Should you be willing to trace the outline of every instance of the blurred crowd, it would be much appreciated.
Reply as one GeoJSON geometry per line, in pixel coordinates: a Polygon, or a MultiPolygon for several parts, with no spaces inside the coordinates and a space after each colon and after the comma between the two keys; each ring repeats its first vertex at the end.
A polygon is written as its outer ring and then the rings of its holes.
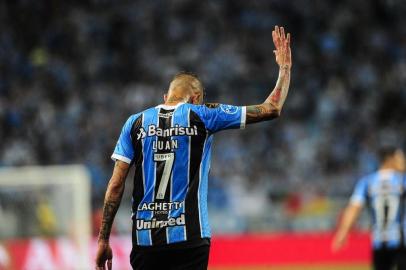
{"type": "MultiPolygon", "coordinates": [[[[291,89],[280,119],[273,122],[254,125],[243,131],[228,131],[218,135],[215,141],[209,198],[214,217],[223,210],[244,221],[248,215],[254,219],[264,216],[284,215],[287,219],[306,210],[305,202],[322,202],[314,214],[329,206],[322,198],[348,195],[357,177],[375,169],[377,165],[375,150],[381,143],[394,142],[404,146],[406,129],[406,2],[402,0],[296,0],[292,1],[276,0],[137,1],[90,0],[77,2],[17,0],[0,2],[0,166],[84,163],[92,174],[92,197],[95,210],[100,207],[112,168],[110,157],[123,124],[128,116],[161,102],[172,76],[182,70],[195,72],[201,77],[207,92],[207,101],[241,105],[261,103],[273,88],[278,72],[274,57],[271,33],[275,25],[283,25],[292,35],[293,62],[291,89]],[[281,212],[275,213],[272,206],[282,202],[281,212]]],[[[235,222],[245,230],[250,224],[235,222]]]]}

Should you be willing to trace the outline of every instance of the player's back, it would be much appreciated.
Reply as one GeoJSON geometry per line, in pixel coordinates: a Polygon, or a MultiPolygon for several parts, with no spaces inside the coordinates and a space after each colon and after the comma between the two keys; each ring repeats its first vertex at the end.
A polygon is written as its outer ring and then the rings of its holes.
{"type": "Polygon", "coordinates": [[[133,245],[138,246],[157,246],[185,241],[197,241],[210,237],[207,208],[207,192],[212,134],[223,129],[243,127],[245,119],[245,108],[226,105],[221,105],[215,108],[209,108],[204,105],[182,104],[175,106],[159,105],[132,116],[127,120],[113,155],[113,159],[122,159],[128,157],[127,161],[135,164],[135,171],[133,201],[133,245]]]}
{"type": "Polygon", "coordinates": [[[403,174],[393,170],[380,170],[363,178],[358,183],[352,199],[353,202],[367,202],[372,214],[372,232],[373,244],[375,248],[379,248],[385,245],[389,247],[398,247],[402,242],[402,231],[404,215],[403,211],[404,207],[405,179],[403,174]]]}

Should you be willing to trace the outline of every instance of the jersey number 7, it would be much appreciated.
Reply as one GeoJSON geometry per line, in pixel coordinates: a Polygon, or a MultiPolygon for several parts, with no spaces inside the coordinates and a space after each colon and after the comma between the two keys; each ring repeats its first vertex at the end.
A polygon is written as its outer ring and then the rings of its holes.
{"type": "Polygon", "coordinates": [[[161,179],[156,196],[156,199],[164,199],[168,184],[168,182],[172,173],[172,170],[174,162],[175,154],[173,153],[165,153],[163,154],[155,154],[154,156],[154,160],[155,162],[164,161],[165,163],[164,168],[161,179]]]}

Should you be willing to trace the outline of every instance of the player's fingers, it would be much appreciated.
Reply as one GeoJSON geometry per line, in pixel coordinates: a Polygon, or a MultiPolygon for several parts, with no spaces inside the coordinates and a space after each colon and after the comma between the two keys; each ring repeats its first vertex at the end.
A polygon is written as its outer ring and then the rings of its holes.
{"type": "Polygon", "coordinates": [[[279,34],[278,38],[280,46],[283,47],[284,45],[285,40],[283,36],[282,37],[281,26],[279,29],[279,34]]]}
{"type": "Polygon", "coordinates": [[[275,26],[276,37],[278,41],[279,44],[280,41],[280,34],[279,27],[277,26],[275,26]]]}
{"type": "Polygon", "coordinates": [[[280,45],[279,40],[278,34],[276,30],[275,30],[272,32],[273,36],[273,41],[276,48],[278,49],[280,45]]]}
{"type": "Polygon", "coordinates": [[[285,52],[287,51],[288,43],[287,39],[284,39],[283,42],[283,48],[285,52]]]}
{"type": "Polygon", "coordinates": [[[272,36],[274,40],[274,41],[278,41],[278,34],[274,29],[272,32],[272,36]]]}
{"type": "Polygon", "coordinates": [[[102,268],[104,264],[103,262],[97,259],[96,262],[96,269],[102,268]]]}
{"type": "Polygon", "coordinates": [[[287,56],[287,62],[290,63],[292,62],[291,51],[290,47],[288,47],[287,56]]]}
{"type": "Polygon", "coordinates": [[[99,270],[105,270],[105,268],[106,260],[102,257],[98,258],[96,260],[96,269],[99,270]]]}
{"type": "Polygon", "coordinates": [[[290,33],[287,33],[286,38],[288,48],[289,47],[290,47],[291,40],[291,36],[290,33]]]}
{"type": "Polygon", "coordinates": [[[340,251],[343,247],[346,241],[346,239],[344,238],[336,238],[338,239],[334,239],[333,246],[334,251],[336,252],[340,251]]]}
{"type": "Polygon", "coordinates": [[[282,27],[280,28],[281,38],[283,40],[285,40],[285,36],[284,27],[282,27]]]}
{"type": "Polygon", "coordinates": [[[272,31],[272,37],[275,47],[277,47],[277,43],[276,32],[274,31],[272,31]]]}
{"type": "Polygon", "coordinates": [[[340,250],[342,246],[341,243],[334,243],[333,248],[332,246],[332,251],[335,253],[339,251],[340,250]]]}

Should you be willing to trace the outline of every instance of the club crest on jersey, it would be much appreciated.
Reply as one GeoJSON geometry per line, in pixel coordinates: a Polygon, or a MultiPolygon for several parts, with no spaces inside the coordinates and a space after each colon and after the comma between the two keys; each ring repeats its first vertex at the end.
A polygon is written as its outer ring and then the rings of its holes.
{"type": "Polygon", "coordinates": [[[198,135],[198,130],[196,124],[192,127],[185,127],[178,125],[174,125],[176,126],[164,129],[163,129],[154,125],[149,125],[147,130],[145,130],[142,126],[139,130],[137,134],[137,140],[144,139],[144,138],[153,136],[162,137],[167,138],[165,137],[180,136],[194,136],[198,135]]]}
{"type": "Polygon", "coordinates": [[[222,104],[221,106],[220,104],[220,109],[224,112],[228,114],[234,114],[238,112],[238,108],[237,106],[227,105],[222,104]]]}

